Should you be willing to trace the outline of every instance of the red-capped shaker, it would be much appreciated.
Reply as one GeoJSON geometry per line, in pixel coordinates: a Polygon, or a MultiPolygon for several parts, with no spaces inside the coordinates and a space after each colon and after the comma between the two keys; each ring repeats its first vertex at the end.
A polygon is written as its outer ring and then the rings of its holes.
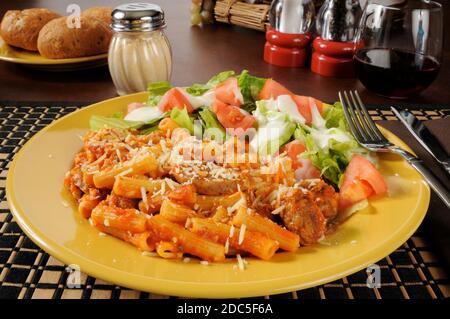
{"type": "Polygon", "coordinates": [[[264,60],[268,63],[279,66],[288,67],[304,67],[307,55],[307,48],[311,40],[310,28],[314,20],[315,8],[312,0],[274,0],[271,5],[269,12],[269,21],[270,25],[266,32],[266,41],[264,49],[264,60]]]}
{"type": "Polygon", "coordinates": [[[319,36],[314,39],[313,44],[313,51],[311,63],[311,70],[314,72],[324,76],[337,77],[354,77],[353,55],[356,49],[362,44],[353,42],[354,37],[361,15],[361,8],[358,0],[326,0],[319,11],[316,20],[316,29],[319,36]]]}

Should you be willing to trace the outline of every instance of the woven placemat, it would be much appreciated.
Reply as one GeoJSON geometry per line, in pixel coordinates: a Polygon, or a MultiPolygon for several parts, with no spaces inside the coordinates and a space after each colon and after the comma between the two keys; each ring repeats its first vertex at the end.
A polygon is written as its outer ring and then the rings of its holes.
{"type": "MultiPolygon", "coordinates": [[[[46,253],[25,236],[12,217],[6,200],[5,187],[8,168],[15,154],[30,137],[56,119],[83,106],[63,103],[26,103],[0,102],[0,298],[49,298],[58,299],[62,298],[91,299],[101,298],[114,299],[139,298],[172,298],[170,297],[131,290],[108,283],[81,273],[81,288],[69,288],[66,283],[69,275],[66,266],[46,253]]],[[[365,270],[331,283],[291,293],[261,297],[268,299],[284,298],[293,299],[417,299],[432,299],[450,297],[450,281],[443,264],[438,260],[430,246],[423,237],[420,229],[397,250],[377,263],[381,271],[381,288],[367,288],[367,275],[365,270]]],[[[413,112],[421,119],[435,119],[450,115],[450,109],[432,109],[425,107],[413,112]]],[[[395,116],[389,111],[383,107],[369,110],[374,120],[396,120],[395,116]]]]}

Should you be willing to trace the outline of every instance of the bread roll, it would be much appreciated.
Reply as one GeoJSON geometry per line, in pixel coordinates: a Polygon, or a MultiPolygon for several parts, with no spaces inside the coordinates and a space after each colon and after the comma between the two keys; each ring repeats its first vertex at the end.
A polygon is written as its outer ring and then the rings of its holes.
{"type": "Polygon", "coordinates": [[[33,8],[21,11],[17,10],[11,10],[7,11],[2,20],[0,28],[0,32],[1,36],[6,43],[10,45],[28,50],[34,51],[38,51],[37,43],[39,32],[48,22],[56,18],[60,17],[60,15],[47,9],[41,8],[33,8]]]}
{"type": "Polygon", "coordinates": [[[88,18],[81,16],[80,21],[80,28],[69,28],[66,22],[67,17],[62,17],[51,21],[42,28],[39,34],[38,41],[38,48],[41,55],[47,58],[56,59],[71,58],[89,56],[95,55],[107,52],[112,35],[112,32],[107,24],[100,20],[93,18],[88,18]]]}
{"type": "Polygon", "coordinates": [[[95,18],[101,20],[107,24],[108,25],[112,24],[111,23],[111,18],[112,8],[110,7],[94,7],[84,10],[81,14],[81,16],[88,18],[95,18]]]}

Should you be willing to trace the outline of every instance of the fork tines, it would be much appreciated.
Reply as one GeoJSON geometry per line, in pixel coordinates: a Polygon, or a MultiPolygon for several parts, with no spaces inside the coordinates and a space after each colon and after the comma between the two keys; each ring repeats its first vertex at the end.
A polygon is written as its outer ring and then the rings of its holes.
{"type": "Polygon", "coordinates": [[[345,117],[352,133],[357,141],[364,146],[369,147],[367,144],[383,144],[377,146],[385,146],[390,143],[388,141],[379,130],[372,119],[362,101],[356,89],[354,92],[350,91],[349,92],[343,91],[343,95],[340,91],[338,93],[340,101],[343,107],[345,117]]]}

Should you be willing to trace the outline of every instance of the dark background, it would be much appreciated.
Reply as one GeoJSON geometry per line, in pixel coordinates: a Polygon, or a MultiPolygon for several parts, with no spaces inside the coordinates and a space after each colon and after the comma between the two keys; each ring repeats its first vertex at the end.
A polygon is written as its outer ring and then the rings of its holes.
{"type": "MultiPolygon", "coordinates": [[[[365,102],[372,103],[391,104],[392,100],[385,99],[366,91],[356,79],[327,78],[314,74],[307,68],[283,68],[269,65],[264,62],[262,57],[265,33],[219,23],[201,28],[190,26],[190,0],[148,0],[160,5],[165,12],[168,26],[166,32],[172,46],[174,60],[172,82],[176,85],[187,85],[204,82],[213,75],[223,70],[232,69],[239,73],[244,68],[257,75],[276,79],[298,94],[309,95],[325,101],[336,101],[338,90],[357,89],[361,91],[365,102]]],[[[116,92],[106,67],[81,72],[52,73],[31,70],[11,63],[0,62],[0,99],[15,101],[98,101],[116,96],[116,92]]],[[[450,103],[450,50],[448,33],[444,33],[445,43],[442,68],[436,81],[420,95],[402,102],[418,104],[428,103],[441,105],[450,103]]],[[[82,10],[92,6],[108,5],[113,7],[119,4],[133,1],[121,0],[61,0],[26,0],[20,1],[0,0],[0,18],[7,9],[21,9],[33,7],[47,7],[65,15],[67,5],[73,3],[79,4],[82,10]]],[[[440,1],[444,4],[445,28],[449,33],[450,6],[448,1],[440,1]]]]}

